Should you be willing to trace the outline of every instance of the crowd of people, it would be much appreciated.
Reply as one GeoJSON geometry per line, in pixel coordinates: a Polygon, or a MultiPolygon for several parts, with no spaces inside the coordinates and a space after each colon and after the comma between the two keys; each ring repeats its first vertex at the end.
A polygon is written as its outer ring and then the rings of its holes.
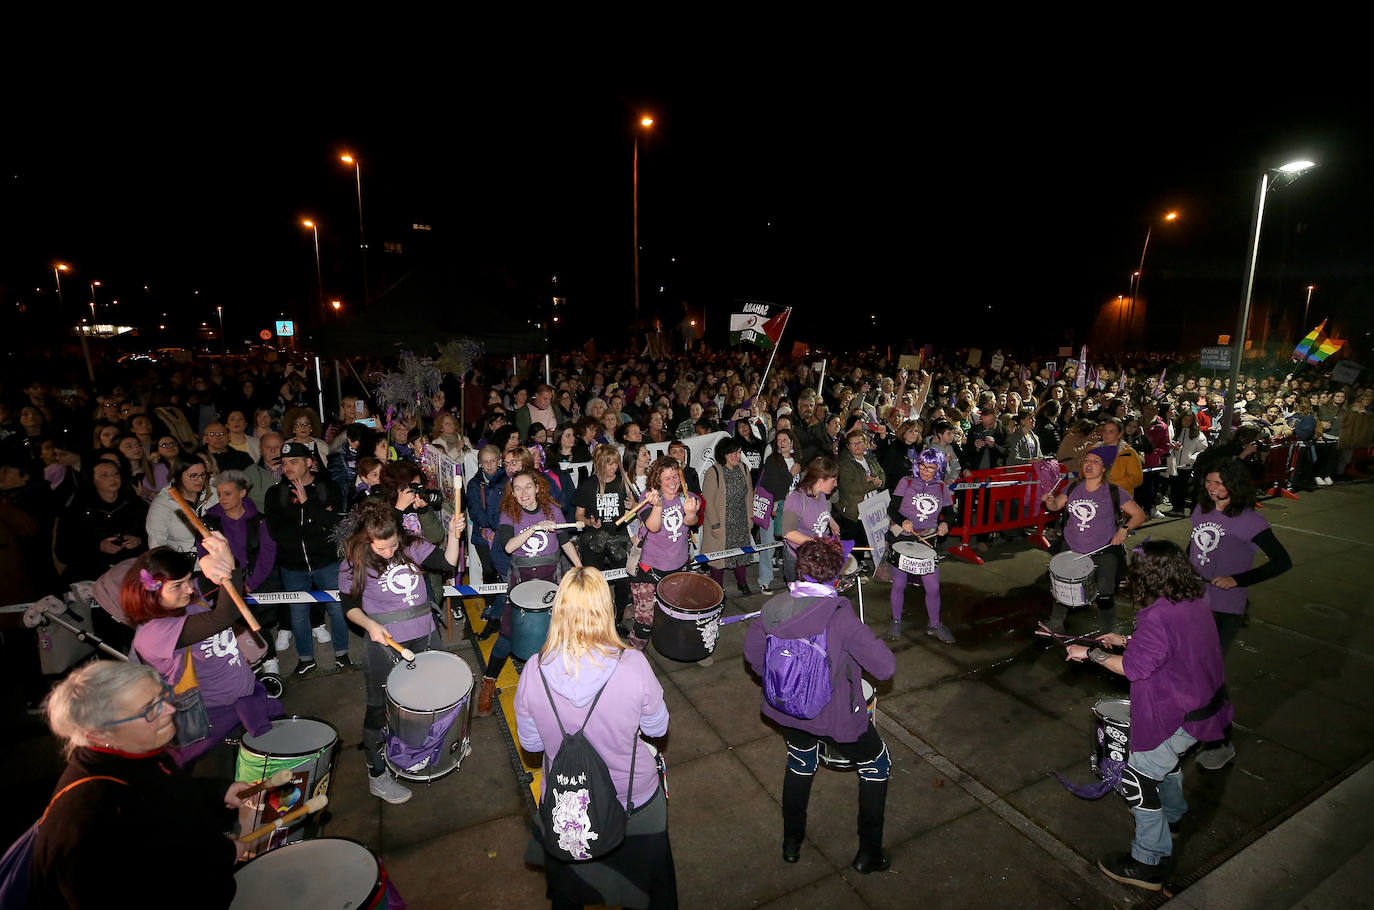
{"type": "MultiPolygon", "coordinates": [[[[550,718],[584,708],[612,677],[639,693],[606,715],[658,736],[669,720],[647,664],[633,657],[653,635],[656,584],[687,565],[693,544],[703,553],[781,541],[776,560],[764,549],[755,584],[773,599],[750,634],[749,660],[763,675],[766,633],[796,639],[832,629],[831,661],[850,668],[832,718],[803,723],[775,717],[789,729],[782,858],[796,862],[818,744],[829,743],[860,767],[860,851],[853,864],[861,873],[888,868],[881,837],[887,751],[873,727],[835,719],[863,703],[858,676],[891,674],[891,653],[841,605],[837,540],[864,541],[858,506],[876,490],[893,492],[888,540],[906,561],[893,563],[889,639],[900,638],[907,583],[923,587],[928,635],[950,644],[933,556],[959,519],[952,485],[962,472],[1057,459],[1075,478],[1066,492],[1046,495],[1046,507],[1067,513],[1060,546],[1093,558],[1104,643],[1118,645],[1114,597],[1127,575],[1126,538],[1145,521],[1191,515],[1190,581],[1163,582],[1168,554],[1156,553],[1134,599],[1196,602],[1205,588],[1223,652],[1245,610],[1245,588],[1287,569],[1288,557],[1252,506],[1268,447],[1297,443],[1289,485],[1311,491],[1365,468],[1374,389],[1331,382],[1328,372],[1257,364],[1243,375],[1233,435],[1220,432],[1227,383],[1197,368],[1158,358],[1129,358],[1121,368],[999,360],[996,370],[962,351],[927,355],[913,371],[876,351],[817,362],[779,359],[765,377],[757,354],[696,352],[666,357],[566,354],[541,362],[483,358],[412,409],[383,410],[371,395],[387,364],[360,362],[349,369],[353,389],[320,414],[320,388],[343,388],[343,377],[310,375],[289,357],[110,368],[95,388],[56,376],[28,375],[0,408],[0,599],[20,603],[114,573],[128,615],[102,619],[101,635],[145,658],[170,686],[194,670],[223,729],[255,729],[279,712],[234,647],[232,608],[203,599],[200,588],[230,583],[249,593],[339,589],[342,602],[260,608],[268,645],[260,669],[279,674],[282,654],[295,650],[295,676],[351,666],[350,627],[364,632],[370,793],[395,804],[411,795],[381,761],[384,679],[394,643],[417,651],[434,646],[433,604],[470,538],[485,581],[548,580],[587,617],[580,624],[556,612],[538,675],[524,673],[517,701],[521,741],[532,750],[559,741],[550,718]],[[431,445],[480,465],[466,485],[465,511],[446,521],[419,454],[431,445]],[[685,439],[719,433],[709,463],[692,465],[685,439]],[[750,507],[760,489],[774,505],[761,520],[750,507]],[[629,578],[608,585],[598,570],[628,567],[629,578]],[[197,534],[181,502],[209,525],[211,538],[197,534]],[[1266,566],[1249,568],[1257,548],[1268,556],[1266,566]],[[550,694],[524,685],[541,677],[550,694]],[[591,465],[580,483],[571,468],[591,465]],[[669,443],[656,458],[648,444],[669,443]]],[[[535,659],[515,651],[509,604],[494,596],[478,635],[498,637],[477,695],[476,714],[488,715],[503,664],[535,659]]],[[[660,873],[637,883],[663,907],[673,878],[661,801],[634,831],[660,873]]],[[[118,704],[140,707],[153,739],[163,699],[145,678],[130,676],[118,704]]],[[[591,902],[584,878],[553,862],[548,869],[554,905],[591,902]]],[[[95,768],[89,719],[54,723],[72,741],[84,769],[95,768]]],[[[746,555],[709,563],[718,584],[730,569],[739,595],[751,596],[746,555]]],[[[1231,760],[1228,724],[1204,730],[1212,767],[1231,760]]],[[[1110,668],[1136,680],[1150,674],[1128,649],[1110,668]]],[[[1156,864],[1162,854],[1156,825],[1135,861],[1156,864]]],[[[621,795],[634,783],[628,770],[608,761],[621,795]]],[[[1116,877],[1156,880],[1115,864],[1116,877]]]]}

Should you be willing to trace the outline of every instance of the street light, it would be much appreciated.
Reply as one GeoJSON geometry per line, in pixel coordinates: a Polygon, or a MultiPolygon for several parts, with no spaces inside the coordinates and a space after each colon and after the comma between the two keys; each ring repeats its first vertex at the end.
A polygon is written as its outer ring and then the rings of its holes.
{"type": "Polygon", "coordinates": [[[340,318],[341,301],[336,299],[331,301],[331,305],[334,311],[336,316],[336,320],[340,318]]]}
{"type": "Polygon", "coordinates": [[[225,332],[223,312],[223,305],[217,305],[216,307],[221,335],[222,347],[222,353],[227,357],[227,340],[225,336],[225,332]]]}
{"type": "Polygon", "coordinates": [[[362,273],[364,289],[363,300],[363,305],[367,306],[369,302],[369,286],[367,268],[367,245],[365,239],[361,182],[360,160],[347,152],[339,156],[342,163],[354,165],[355,169],[359,218],[360,252],[362,260],[362,273]]]}
{"type": "MultiPolygon", "coordinates": [[[[1152,232],[1153,223],[1150,223],[1147,227],[1138,269],[1133,273],[1130,293],[1130,313],[1126,325],[1126,333],[1123,337],[1123,348],[1126,347],[1126,342],[1133,320],[1136,303],[1138,299],[1145,257],[1152,232]]],[[[1178,212],[1169,212],[1164,215],[1162,220],[1166,222],[1174,222],[1178,217],[1178,212]]]]}
{"type": "Polygon", "coordinates": [[[1303,319],[1299,327],[1300,328],[1306,326],[1310,304],[1315,285],[1309,285],[1306,289],[1307,293],[1303,319]]]}
{"type": "Polygon", "coordinates": [[[318,225],[313,221],[309,219],[303,219],[302,225],[312,230],[314,241],[314,247],[317,270],[317,283],[319,304],[322,311],[324,306],[324,301],[318,235],[318,225]]]}
{"type": "Polygon", "coordinates": [[[97,280],[90,281],[90,306],[92,317],[93,323],[95,319],[96,303],[96,293],[95,288],[103,286],[101,282],[97,280]]]}
{"type": "Polygon", "coordinates": [[[54,266],[57,293],[59,298],[59,317],[61,317],[64,304],[62,289],[60,278],[61,273],[70,269],[66,264],[57,263],[54,266]]]}
{"type": "MultiPolygon", "coordinates": [[[[638,145],[639,133],[637,130],[634,134],[633,178],[633,241],[634,253],[633,266],[634,288],[634,309],[637,320],[640,313],[639,250],[638,233],[638,145]]],[[[642,116],[639,122],[641,128],[647,129],[653,125],[654,119],[648,116],[642,116]]]]}
{"type": "MultiPolygon", "coordinates": [[[[1233,435],[1232,422],[1240,379],[1240,369],[1245,345],[1264,208],[1271,184],[1270,170],[1263,170],[1256,192],[1253,221],[1250,234],[1248,261],[1246,265],[1242,302],[1238,312],[1237,327],[1232,337],[1230,384],[1226,395],[1220,435],[1224,438],[1233,435]]],[[[1275,172],[1285,176],[1284,185],[1297,179],[1302,173],[1317,165],[1307,160],[1297,160],[1276,168],[1275,172]]]]}

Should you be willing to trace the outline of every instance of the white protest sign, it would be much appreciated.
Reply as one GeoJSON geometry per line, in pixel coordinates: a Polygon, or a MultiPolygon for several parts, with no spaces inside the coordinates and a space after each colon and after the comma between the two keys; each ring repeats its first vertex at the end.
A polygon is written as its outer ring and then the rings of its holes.
{"type": "Polygon", "coordinates": [[[888,510],[891,499],[890,493],[886,490],[880,490],[861,501],[858,505],[859,518],[865,529],[872,551],[872,555],[875,565],[880,564],[884,558],[887,550],[886,533],[891,523],[888,517],[888,510]]]}

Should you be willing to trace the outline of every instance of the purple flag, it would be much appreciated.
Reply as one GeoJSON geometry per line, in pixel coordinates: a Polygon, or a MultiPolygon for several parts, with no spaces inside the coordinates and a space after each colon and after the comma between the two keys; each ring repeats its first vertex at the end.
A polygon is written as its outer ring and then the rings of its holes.
{"type": "Polygon", "coordinates": [[[1081,347],[1075,386],[1077,389],[1086,390],[1087,374],[1087,344],[1081,345],[1081,347]]]}

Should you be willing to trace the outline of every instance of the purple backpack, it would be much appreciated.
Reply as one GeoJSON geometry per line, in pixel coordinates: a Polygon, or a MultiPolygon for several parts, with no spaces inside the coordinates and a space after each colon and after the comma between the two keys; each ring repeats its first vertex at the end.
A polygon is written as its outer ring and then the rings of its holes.
{"type": "Polygon", "coordinates": [[[766,647],[764,659],[763,688],[765,700],[776,709],[790,716],[802,719],[814,719],[832,699],[834,691],[830,661],[827,652],[827,633],[825,628],[815,635],[802,638],[783,638],[766,631],[766,647]]]}

